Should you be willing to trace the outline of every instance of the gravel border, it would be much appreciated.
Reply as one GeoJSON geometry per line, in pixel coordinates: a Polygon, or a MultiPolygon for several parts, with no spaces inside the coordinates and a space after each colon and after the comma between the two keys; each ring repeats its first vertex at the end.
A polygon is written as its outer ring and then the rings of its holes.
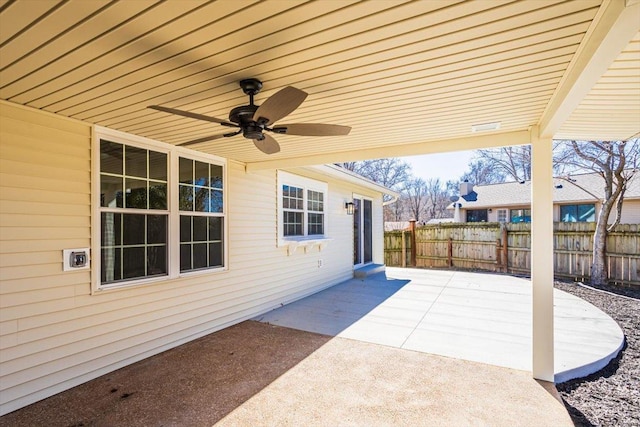
{"type": "Polygon", "coordinates": [[[555,384],[575,425],[580,427],[603,426],[640,426],[640,289],[607,287],[599,289],[576,283],[555,282],[556,288],[579,297],[599,308],[610,316],[619,324],[625,335],[625,344],[619,355],[601,370],[586,377],[555,384]]]}

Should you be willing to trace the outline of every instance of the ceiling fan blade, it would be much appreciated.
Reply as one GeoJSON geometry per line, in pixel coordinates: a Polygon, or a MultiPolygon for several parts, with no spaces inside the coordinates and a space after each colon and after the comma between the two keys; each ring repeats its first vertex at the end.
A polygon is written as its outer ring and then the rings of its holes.
{"type": "Polygon", "coordinates": [[[238,125],[213,117],[200,114],[177,109],[171,108],[156,105],[152,105],[147,108],[178,115],[191,118],[222,124],[226,126],[238,127],[238,125]]]}
{"type": "Polygon", "coordinates": [[[275,122],[286,116],[295,110],[306,98],[308,94],[300,89],[289,86],[277,92],[266,100],[254,113],[253,120],[262,124],[267,125],[275,122]]]}
{"type": "Polygon", "coordinates": [[[286,124],[278,125],[273,128],[273,132],[289,135],[314,136],[329,136],[348,135],[352,127],[347,126],[312,123],[301,123],[299,124],[286,124]]]}
{"type": "Polygon", "coordinates": [[[266,154],[272,154],[276,153],[280,151],[280,147],[278,143],[274,138],[267,134],[263,134],[263,140],[254,139],[253,141],[255,146],[261,151],[266,154]]]}
{"type": "Polygon", "coordinates": [[[218,139],[225,137],[225,134],[220,134],[218,135],[213,135],[200,138],[193,140],[188,141],[181,143],[175,145],[179,146],[185,146],[192,145],[204,142],[206,142],[218,139]]]}

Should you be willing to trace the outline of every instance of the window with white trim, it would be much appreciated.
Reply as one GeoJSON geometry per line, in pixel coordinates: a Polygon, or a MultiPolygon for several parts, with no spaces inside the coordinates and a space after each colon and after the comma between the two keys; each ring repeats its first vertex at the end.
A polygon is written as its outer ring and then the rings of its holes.
{"type": "Polygon", "coordinates": [[[167,153],[139,148],[101,139],[100,144],[101,276],[101,284],[107,284],[127,280],[148,277],[168,275],[167,244],[168,240],[167,153]]]}
{"type": "Polygon", "coordinates": [[[130,136],[123,136],[120,142],[118,132],[105,130],[102,136],[102,128],[97,127],[96,169],[94,173],[97,183],[94,188],[100,193],[94,197],[97,206],[96,235],[100,251],[99,270],[94,277],[97,288],[107,288],[177,277],[181,274],[194,271],[224,269],[226,256],[226,233],[224,185],[225,177],[225,160],[212,156],[194,153],[186,149],[130,136]]]}
{"type": "Polygon", "coordinates": [[[279,239],[283,241],[310,238],[325,238],[327,234],[327,227],[326,204],[328,192],[328,187],[327,183],[296,175],[278,170],[278,219],[279,239]]]}
{"type": "Polygon", "coordinates": [[[180,271],[182,272],[223,266],[223,237],[222,232],[224,227],[223,208],[223,170],[222,166],[199,161],[188,158],[179,157],[179,193],[180,229],[180,271]]]}
{"type": "Polygon", "coordinates": [[[497,221],[501,223],[506,223],[507,221],[507,210],[505,209],[498,209],[497,212],[497,221]]]}

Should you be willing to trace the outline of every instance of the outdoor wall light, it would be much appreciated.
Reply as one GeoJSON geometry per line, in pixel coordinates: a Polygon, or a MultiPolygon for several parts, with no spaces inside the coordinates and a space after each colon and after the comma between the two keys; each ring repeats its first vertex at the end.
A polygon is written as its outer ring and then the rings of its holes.
{"type": "Polygon", "coordinates": [[[353,215],[354,213],[354,203],[352,202],[346,202],[345,204],[345,208],[347,212],[348,215],[353,215]]]}

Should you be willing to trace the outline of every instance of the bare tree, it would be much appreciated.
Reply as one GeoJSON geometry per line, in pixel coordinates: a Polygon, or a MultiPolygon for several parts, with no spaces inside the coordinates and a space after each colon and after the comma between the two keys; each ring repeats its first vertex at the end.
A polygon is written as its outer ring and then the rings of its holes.
{"type": "MultiPolygon", "coordinates": [[[[485,173],[479,176],[484,179],[492,181],[487,183],[504,182],[505,178],[517,181],[531,180],[531,145],[523,145],[521,146],[512,146],[493,149],[484,149],[476,151],[476,158],[478,173],[483,172],[485,173]]],[[[475,184],[480,183],[471,181],[475,184]]]]}
{"type": "MultiPolygon", "coordinates": [[[[407,182],[412,179],[411,166],[407,162],[397,158],[386,158],[380,159],[352,162],[339,163],[338,165],[343,167],[395,191],[402,192],[407,182]]],[[[383,209],[383,217],[385,221],[400,221],[405,214],[405,205],[398,200],[394,203],[386,204],[383,209]]],[[[389,202],[392,198],[386,194],[384,202],[389,202]]]]}
{"type": "Polygon", "coordinates": [[[427,188],[425,181],[420,178],[412,178],[407,184],[404,190],[403,197],[406,201],[408,209],[410,215],[410,219],[414,219],[419,222],[423,218],[425,205],[426,204],[427,188]]]}
{"type": "Polygon", "coordinates": [[[505,181],[505,173],[498,168],[496,168],[493,162],[485,158],[472,158],[468,166],[469,170],[460,177],[460,181],[468,181],[476,185],[484,185],[496,183],[500,183],[505,181]]]}
{"type": "Polygon", "coordinates": [[[452,216],[446,209],[450,202],[449,197],[458,191],[456,186],[454,191],[450,191],[451,186],[450,182],[444,183],[438,178],[426,180],[425,185],[425,220],[436,218],[444,218],[452,216]]]}
{"type": "Polygon", "coordinates": [[[638,163],[640,155],[640,139],[632,139],[628,141],[564,141],[558,145],[555,156],[557,164],[561,166],[563,172],[571,172],[577,170],[588,170],[598,173],[602,178],[603,189],[600,210],[597,216],[596,229],[594,234],[593,259],[591,267],[591,283],[598,285],[607,285],[606,252],[606,240],[608,234],[620,221],[625,192],[630,181],[638,171],[638,163]],[[610,214],[615,209],[615,220],[609,225],[610,214]]]}

